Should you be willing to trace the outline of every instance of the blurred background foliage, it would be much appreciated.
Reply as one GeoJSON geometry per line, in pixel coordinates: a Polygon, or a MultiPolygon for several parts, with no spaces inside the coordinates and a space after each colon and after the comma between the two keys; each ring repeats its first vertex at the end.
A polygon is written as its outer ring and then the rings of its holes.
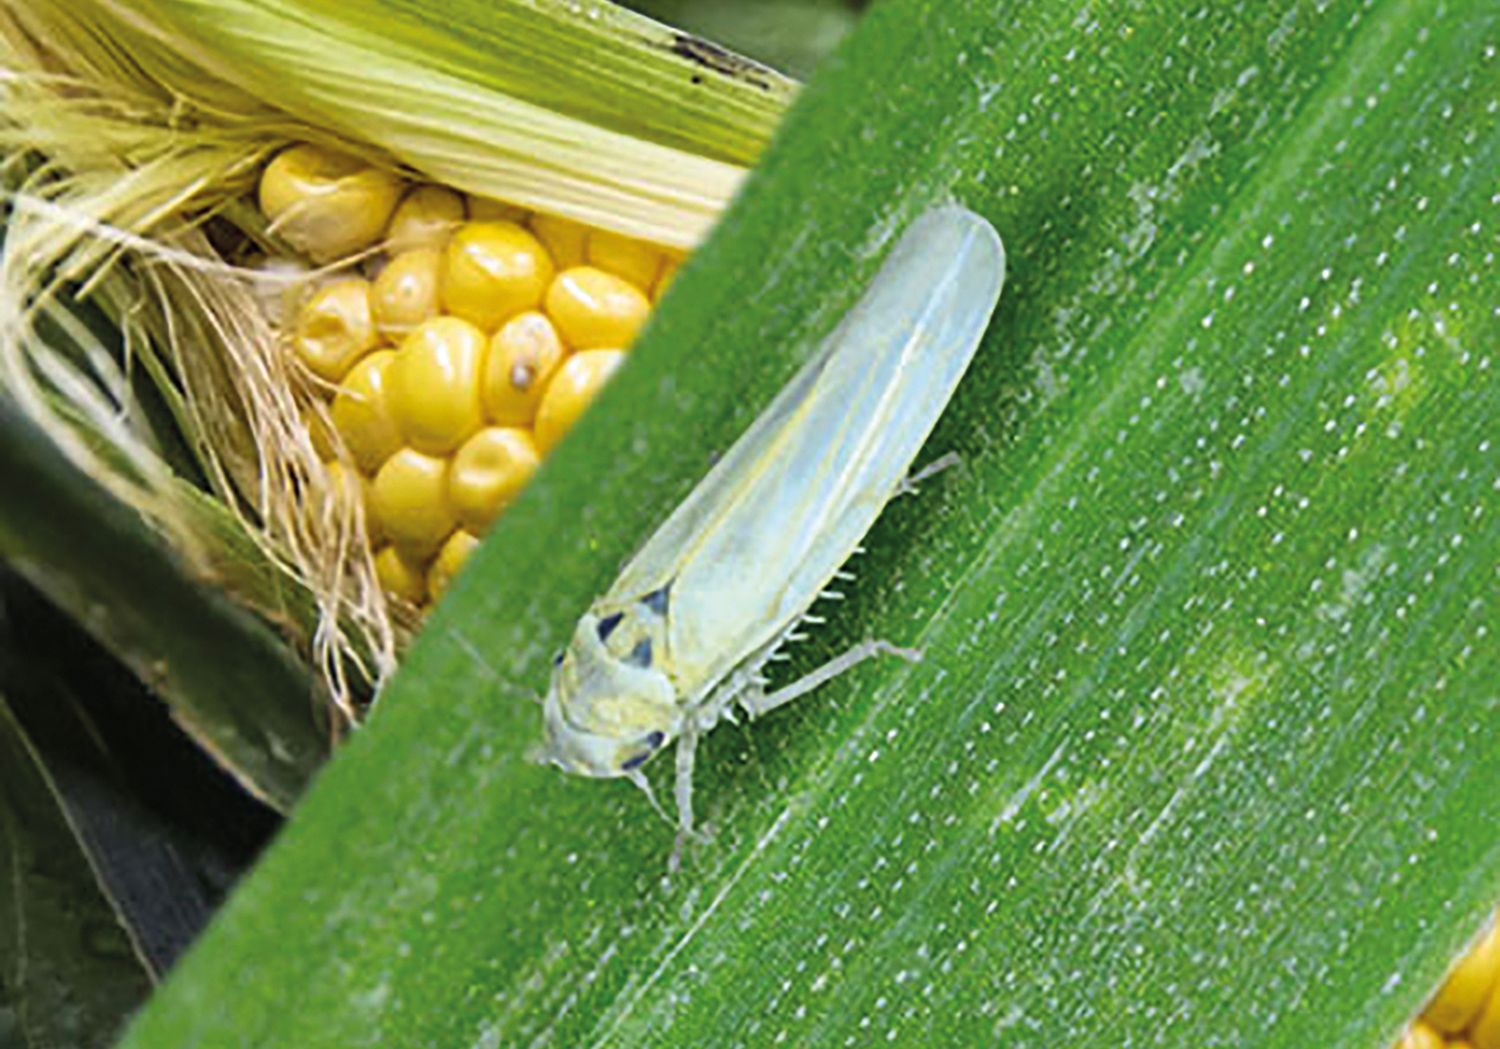
{"type": "Polygon", "coordinates": [[[627,0],[624,6],[737,51],[805,81],[819,62],[850,30],[869,0],[627,0]]]}

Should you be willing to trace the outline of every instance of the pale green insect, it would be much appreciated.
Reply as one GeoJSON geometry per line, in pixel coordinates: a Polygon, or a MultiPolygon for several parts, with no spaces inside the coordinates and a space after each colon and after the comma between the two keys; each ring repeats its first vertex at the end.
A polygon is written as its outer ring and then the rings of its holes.
{"type": "Polygon", "coordinates": [[[1000,238],[985,218],[958,206],[942,206],[920,216],[900,239],[864,295],[804,367],[630,561],[612,587],[582,616],[553,676],[545,702],[545,758],[569,772],[595,777],[626,777],[650,793],[640,765],[675,739],[679,842],[692,831],[692,762],[698,738],[739,707],[754,718],[798,697],[865,659],[883,652],[917,660],[919,653],[868,640],[783,688],[767,692],[762,671],[853,553],[888,501],[907,487],[906,472],[936,423],[980,342],[1004,284],[1005,254],[1000,238]]]}

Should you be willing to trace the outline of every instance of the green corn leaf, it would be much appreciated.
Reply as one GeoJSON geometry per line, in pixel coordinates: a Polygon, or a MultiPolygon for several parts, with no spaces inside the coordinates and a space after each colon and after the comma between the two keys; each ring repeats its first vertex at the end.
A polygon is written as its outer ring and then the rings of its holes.
{"type": "Polygon", "coordinates": [[[876,6],[810,85],[742,197],[680,279],[629,366],[484,546],[433,620],[369,726],[325,772],[272,851],[133,1027],[131,1049],[237,1045],[1238,1045],[1377,1049],[1393,1037],[1500,895],[1500,585],[1497,345],[1500,12],[1484,0],[1083,5],[896,0],[876,6]],[[535,696],[576,617],[857,296],[898,229],[931,203],[955,198],[985,213],[1007,239],[1010,279],[995,324],[929,449],[961,452],[965,463],[891,508],[870,539],[857,584],[795,666],[803,668],[867,633],[923,646],[924,663],[867,665],[752,727],[721,727],[699,752],[698,804],[711,835],[667,878],[671,831],[626,784],[568,779],[524,759],[541,726],[535,696]]]}
{"type": "Polygon", "coordinates": [[[4,866],[4,890],[0,898],[0,1044],[17,1049],[44,1049],[62,1045],[84,1049],[109,1046],[128,1014],[147,996],[151,982],[146,967],[136,956],[107,896],[99,887],[60,798],[5,697],[0,694],[0,861],[4,866]]]}
{"type": "MultiPolygon", "coordinates": [[[[0,397],[0,555],[109,647],[167,702],[175,720],[254,795],[285,811],[302,792],[326,753],[328,729],[319,723],[322,700],[310,675],[281,639],[262,622],[193,575],[139,519],[75,467],[4,395],[0,397]]],[[[228,529],[221,541],[232,551],[228,529]]]]}

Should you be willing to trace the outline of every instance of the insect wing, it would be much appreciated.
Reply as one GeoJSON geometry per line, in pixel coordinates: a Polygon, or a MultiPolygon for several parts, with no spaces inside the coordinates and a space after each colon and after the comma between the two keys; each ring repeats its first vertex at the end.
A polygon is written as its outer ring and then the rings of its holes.
{"type": "Polygon", "coordinates": [[[710,685],[789,626],[810,604],[861,540],[896,489],[941,414],[979,344],[1003,285],[1005,257],[999,237],[984,218],[949,205],[924,214],[904,234],[861,299],[807,364],[636,555],[599,606],[622,605],[670,584],[669,649],[673,676],[688,695],[710,685]]]}

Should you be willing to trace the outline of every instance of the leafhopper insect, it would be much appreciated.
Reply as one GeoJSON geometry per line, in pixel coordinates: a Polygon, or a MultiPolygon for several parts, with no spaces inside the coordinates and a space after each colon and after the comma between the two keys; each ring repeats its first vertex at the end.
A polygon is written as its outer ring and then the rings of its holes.
{"type": "Polygon", "coordinates": [[[544,704],[546,742],[541,756],[568,772],[599,778],[627,778],[651,795],[641,766],[675,739],[678,847],[693,829],[692,780],[695,749],[700,737],[739,708],[754,719],[796,698],[866,659],[883,652],[915,659],[921,654],[881,641],[866,641],[784,687],[767,692],[766,664],[808,614],[891,499],[909,486],[907,474],[979,345],[1005,281],[1005,252],[997,232],[983,217],[950,204],[930,210],[909,226],[862,297],[806,364],[628,563],[612,587],[584,613],[555,669],[544,704]]]}

